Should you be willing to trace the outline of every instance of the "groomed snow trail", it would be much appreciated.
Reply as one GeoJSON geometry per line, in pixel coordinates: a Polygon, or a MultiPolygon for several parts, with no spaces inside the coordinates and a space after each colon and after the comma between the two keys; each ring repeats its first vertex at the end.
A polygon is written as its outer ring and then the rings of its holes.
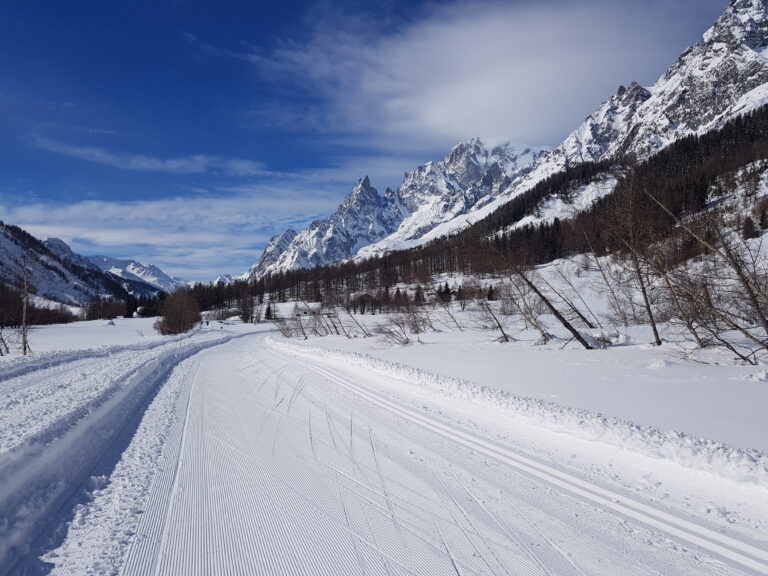
{"type": "MultiPolygon", "coordinates": [[[[139,501],[130,501],[136,524],[128,527],[124,546],[116,554],[97,554],[94,540],[118,514],[86,516],[53,559],[57,574],[298,574],[607,575],[663,575],[768,574],[768,556],[760,543],[728,534],[612,488],[594,484],[561,466],[554,466],[492,438],[483,437],[467,423],[453,420],[430,408],[411,405],[384,391],[382,376],[349,369],[340,363],[308,359],[254,336],[202,352],[177,369],[176,419],[162,435],[161,466],[130,466],[131,450],[124,455],[123,484],[135,485],[151,476],[151,486],[139,501]],[[86,541],[91,543],[87,554],[77,553],[86,541]]],[[[107,504],[96,497],[96,513],[107,504]]]]}
{"type": "Polygon", "coordinates": [[[147,406],[175,366],[204,349],[227,341],[238,335],[222,331],[196,332],[188,337],[140,346],[114,347],[104,351],[54,354],[16,366],[0,379],[0,544],[0,574],[38,574],[46,570],[34,558],[58,540],[61,527],[93,482],[93,475],[108,473],[129,441],[147,406]]]}

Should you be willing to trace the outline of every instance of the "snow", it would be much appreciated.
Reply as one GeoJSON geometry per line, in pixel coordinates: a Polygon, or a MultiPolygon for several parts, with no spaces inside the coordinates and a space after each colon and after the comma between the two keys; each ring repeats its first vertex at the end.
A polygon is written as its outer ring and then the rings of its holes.
{"type": "MultiPolygon", "coordinates": [[[[732,107],[732,113],[734,116],[748,113],[768,103],[768,83],[757,87],[743,95],[732,107]]],[[[762,55],[766,56],[765,51],[762,55]]]]}
{"type": "MultiPolygon", "coordinates": [[[[39,353],[48,353],[63,350],[86,350],[100,347],[106,344],[117,346],[123,346],[167,340],[169,339],[160,335],[152,328],[157,318],[124,318],[120,317],[113,320],[114,326],[105,327],[105,322],[101,320],[81,321],[65,325],[50,325],[33,327],[30,337],[36,357],[39,353]]],[[[0,370],[3,364],[4,359],[0,359],[0,370]]]]}
{"type": "MultiPolygon", "coordinates": [[[[636,432],[645,437],[636,439],[640,444],[666,436],[675,443],[679,434],[689,436],[683,442],[711,439],[716,450],[726,445],[768,452],[768,430],[765,424],[764,406],[768,405],[768,384],[764,379],[764,369],[698,364],[676,357],[673,349],[660,350],[645,345],[619,346],[596,352],[591,359],[578,349],[557,350],[531,346],[531,341],[506,347],[490,341],[487,334],[464,335],[456,332],[421,335],[422,344],[399,348],[381,347],[380,343],[364,339],[349,340],[334,337],[311,341],[325,348],[309,348],[312,353],[386,372],[416,369],[411,379],[423,379],[418,370],[448,378],[439,385],[451,394],[501,410],[532,411],[533,418],[543,418],[548,408],[558,407],[551,419],[560,427],[570,420],[578,424],[579,432],[594,437],[606,434],[604,418],[616,418],[609,426],[627,427],[627,432],[615,433],[620,442],[636,432]],[[591,419],[597,428],[587,432],[580,429],[591,419]],[[632,429],[633,423],[650,427],[653,431],[632,429]]],[[[650,340],[650,331],[632,330],[641,341],[650,340]]],[[[763,459],[761,465],[768,468],[768,459],[763,459]]]]}
{"type": "MultiPolygon", "coordinates": [[[[768,433],[763,426],[768,384],[765,366],[743,367],[714,349],[694,356],[672,327],[664,326],[665,346],[652,348],[646,328],[602,329],[617,345],[596,352],[575,348],[549,324],[556,338],[544,346],[531,346],[536,337],[518,326],[515,343],[499,344],[477,322],[471,307],[453,313],[464,329],[459,332],[440,308],[431,312],[439,330],[420,335],[421,343],[391,347],[378,338],[285,340],[268,324],[215,323],[181,338],[154,336],[149,319],[85,322],[36,330],[31,341],[41,350],[30,358],[3,358],[0,364],[0,520],[0,565],[36,573],[76,574],[338,573],[466,574],[636,574],[638,569],[683,575],[768,574],[768,433]]],[[[588,273],[578,276],[567,260],[538,270],[554,284],[557,266],[568,271],[592,310],[602,313],[588,273]]],[[[471,279],[442,277],[435,280],[455,286],[471,279]]],[[[358,318],[373,327],[385,316],[358,318]]]]}
{"type": "MultiPolygon", "coordinates": [[[[196,353],[179,362],[149,406],[128,447],[110,474],[88,479],[90,497],[76,508],[65,539],[43,558],[55,566],[52,574],[208,574],[212,573],[339,574],[624,574],[657,573],[687,575],[768,574],[768,474],[762,454],[723,446],[716,447],[690,436],[674,437],[562,405],[509,396],[453,376],[443,376],[381,358],[388,353],[412,364],[410,353],[446,361],[454,351],[437,341],[401,348],[387,348],[369,339],[349,342],[349,349],[364,341],[369,353],[326,350],[341,347],[342,340],[285,341],[264,325],[257,333],[196,353]]],[[[611,350],[592,352],[566,350],[553,364],[593,363],[590,373],[598,374],[611,350]]],[[[551,355],[557,351],[487,344],[513,357],[551,355]]],[[[484,383],[485,369],[473,376],[484,383]]]]}
{"type": "Polygon", "coordinates": [[[601,176],[595,180],[575,190],[565,199],[561,197],[551,197],[545,200],[536,213],[522,218],[509,228],[513,229],[543,223],[550,223],[556,218],[563,220],[573,218],[576,214],[586,211],[598,200],[612,193],[618,183],[617,179],[612,176],[601,176]]]}
{"type": "Polygon", "coordinates": [[[48,351],[24,358],[4,357],[0,365],[0,536],[0,565],[4,569],[31,568],[27,554],[46,543],[51,531],[59,530],[59,510],[64,510],[89,479],[92,472],[120,455],[115,451],[129,436],[133,424],[176,364],[208,347],[222,343],[249,330],[237,325],[199,331],[181,338],[151,338],[139,343],[135,325],[144,326],[147,322],[119,321],[113,326],[104,326],[102,322],[83,323],[81,332],[71,325],[51,327],[38,340],[35,333],[30,337],[34,351],[37,344],[48,351]],[[100,328],[99,348],[88,348],[100,328]],[[133,342],[127,346],[115,342],[133,342]]]}

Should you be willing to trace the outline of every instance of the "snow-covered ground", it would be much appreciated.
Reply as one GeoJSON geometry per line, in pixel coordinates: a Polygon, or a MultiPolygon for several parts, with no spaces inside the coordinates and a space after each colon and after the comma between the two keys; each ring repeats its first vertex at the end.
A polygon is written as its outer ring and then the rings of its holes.
{"type": "Polygon", "coordinates": [[[363,362],[372,357],[413,367],[444,376],[466,380],[487,388],[484,395],[491,399],[498,391],[498,403],[504,403],[504,393],[593,412],[656,428],[663,432],[681,431],[691,436],[719,441],[729,445],[768,451],[768,428],[766,417],[768,402],[768,373],[765,365],[751,366],[735,365],[730,356],[719,351],[698,352],[695,360],[687,359],[688,351],[683,346],[667,342],[661,349],[647,343],[653,340],[650,329],[644,326],[622,329],[628,344],[587,353],[573,341],[561,350],[567,339],[556,339],[546,346],[535,346],[538,335],[531,332],[516,334],[518,342],[503,344],[493,341],[494,332],[472,330],[472,315],[458,312],[456,317],[465,327],[465,333],[445,328],[439,332],[421,334],[421,341],[402,347],[385,345],[379,338],[357,338],[349,340],[336,336],[310,340],[309,345],[339,352],[364,356],[351,356],[350,361],[363,362]]]}
{"type": "Polygon", "coordinates": [[[51,326],[35,330],[30,337],[35,353],[27,357],[5,356],[0,363],[0,568],[0,573],[40,573],[29,556],[46,549],[60,535],[61,523],[79,500],[96,470],[109,470],[125,447],[148,405],[179,362],[201,351],[252,331],[251,326],[214,324],[183,337],[155,337],[151,320],[114,320],[114,325],[101,322],[87,322],[62,326],[51,326]]]}
{"type": "MultiPolygon", "coordinates": [[[[380,338],[285,340],[270,325],[214,324],[183,339],[157,337],[138,320],[53,327],[35,334],[40,353],[27,360],[6,359],[0,367],[0,574],[388,574],[638,574],[648,575],[768,574],[768,437],[763,417],[768,395],[765,368],[740,366],[717,350],[684,359],[684,343],[666,342],[662,348],[649,347],[642,328],[629,329],[623,345],[589,352],[557,338],[542,348],[529,332],[517,332],[518,342],[499,344],[465,312],[455,312],[463,332],[435,311],[436,329],[407,347],[388,346],[380,338]]],[[[383,318],[367,316],[372,325],[383,318]]]]}

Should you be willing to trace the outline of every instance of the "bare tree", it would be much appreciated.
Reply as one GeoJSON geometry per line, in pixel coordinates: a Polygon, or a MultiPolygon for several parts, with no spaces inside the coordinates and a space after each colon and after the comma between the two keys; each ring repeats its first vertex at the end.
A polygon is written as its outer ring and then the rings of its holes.
{"type": "Polygon", "coordinates": [[[409,321],[404,313],[392,313],[386,315],[386,321],[381,324],[377,327],[377,332],[386,343],[403,346],[408,345],[411,341],[409,335],[409,321]]]}
{"type": "Polygon", "coordinates": [[[551,340],[552,336],[541,318],[545,310],[542,299],[524,282],[519,277],[513,276],[505,290],[499,290],[500,298],[502,302],[502,312],[521,315],[527,327],[531,327],[539,333],[540,337],[537,344],[545,344],[551,340]]]}
{"type": "Polygon", "coordinates": [[[18,330],[20,340],[19,345],[22,355],[30,354],[31,350],[29,343],[29,333],[30,329],[28,316],[30,285],[31,267],[32,259],[31,255],[28,251],[24,251],[21,258],[20,265],[20,295],[22,311],[21,318],[21,323],[18,330]]]}
{"type": "Polygon", "coordinates": [[[461,333],[463,330],[461,324],[459,323],[452,310],[452,303],[450,299],[440,298],[434,298],[435,305],[439,306],[448,316],[461,333]]]}
{"type": "Polygon", "coordinates": [[[587,270],[594,269],[599,272],[602,284],[595,286],[596,291],[607,295],[609,307],[614,316],[622,323],[625,328],[629,326],[629,320],[624,307],[621,303],[613,280],[611,276],[609,267],[605,265],[600,256],[595,253],[588,239],[587,240],[590,252],[586,259],[587,270]]]}
{"type": "Polygon", "coordinates": [[[752,313],[762,329],[764,335],[768,336],[768,317],[765,309],[768,302],[768,296],[765,284],[764,275],[754,273],[760,262],[758,254],[750,251],[748,245],[744,242],[739,246],[736,242],[736,237],[741,237],[727,228],[721,215],[711,214],[699,219],[700,225],[704,219],[703,226],[696,226],[689,222],[685,222],[649,192],[645,192],[647,196],[667,214],[673,218],[678,227],[697,242],[707,252],[716,257],[730,269],[741,288],[743,296],[751,309],[752,313]]]}
{"type": "Polygon", "coordinates": [[[190,290],[178,290],[166,298],[163,304],[163,317],[155,324],[155,328],[162,334],[181,334],[189,331],[202,320],[198,302],[190,290]]]}
{"type": "Polygon", "coordinates": [[[557,291],[548,281],[547,284],[553,292],[565,302],[577,316],[581,319],[585,326],[591,329],[598,327],[603,328],[598,318],[581,295],[580,291],[576,287],[572,281],[563,271],[559,266],[556,271],[560,278],[566,285],[570,289],[571,295],[575,296],[582,304],[594,321],[594,324],[584,316],[572,300],[572,296],[566,294],[566,290],[557,291]]]}
{"type": "Polygon", "coordinates": [[[481,326],[488,327],[491,329],[500,331],[500,335],[497,341],[502,342],[509,342],[515,340],[506,331],[496,312],[494,312],[493,307],[488,301],[482,298],[478,298],[476,302],[477,308],[475,315],[481,326]]]}
{"type": "Polygon", "coordinates": [[[642,298],[642,303],[646,318],[652,330],[655,344],[660,347],[662,343],[659,333],[650,294],[650,271],[647,265],[646,251],[650,243],[648,219],[642,211],[642,206],[638,201],[638,197],[632,189],[625,194],[619,196],[613,209],[611,222],[607,225],[611,235],[621,248],[615,255],[616,261],[622,265],[630,273],[624,276],[628,296],[626,300],[632,302],[632,292],[638,290],[642,298]]]}
{"type": "Polygon", "coordinates": [[[560,312],[554,305],[528,277],[523,269],[518,266],[513,266],[513,273],[519,278],[536,294],[555,317],[572,335],[585,349],[589,350],[593,349],[592,345],[586,340],[560,312]]]}

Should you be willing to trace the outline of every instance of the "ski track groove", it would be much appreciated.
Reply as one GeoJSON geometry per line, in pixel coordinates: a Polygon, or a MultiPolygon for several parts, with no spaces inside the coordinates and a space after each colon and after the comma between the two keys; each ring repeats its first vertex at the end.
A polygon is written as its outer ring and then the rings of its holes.
{"type": "MultiPolygon", "coordinates": [[[[202,350],[177,365],[181,378],[157,469],[141,506],[138,526],[115,573],[125,576],[240,574],[315,576],[330,574],[504,576],[654,576],[714,574],[763,574],[760,554],[752,555],[750,546],[709,530],[584,480],[513,449],[377,391],[377,375],[356,377],[328,361],[312,362],[298,354],[277,350],[263,340],[237,339],[222,348],[202,350]],[[730,563],[698,561],[689,547],[730,563]],[[740,563],[748,572],[728,570],[740,563]]],[[[78,367],[64,363],[54,370],[76,374],[78,367]]]]}
{"type": "Polygon", "coordinates": [[[0,483],[5,489],[0,491],[0,575],[17,569],[41,571],[43,565],[35,559],[58,541],[59,535],[80,501],[87,497],[93,472],[107,466],[118,456],[116,443],[131,437],[129,426],[138,425],[149,401],[164,384],[177,366],[203,350],[220,345],[238,337],[228,333],[206,334],[180,342],[165,341],[144,346],[113,347],[107,351],[79,353],[80,359],[73,359],[71,354],[54,361],[47,357],[3,372],[18,374],[0,386],[9,392],[3,400],[14,408],[0,410],[0,483]],[[17,426],[20,419],[26,420],[24,426],[17,426]]]}
{"type": "Polygon", "coordinates": [[[442,422],[427,417],[337,375],[324,368],[292,357],[293,362],[320,375],[379,407],[463,445],[529,474],[570,493],[677,538],[736,564],[762,574],[768,574],[768,552],[673,515],[598,486],[590,484],[576,477],[537,462],[456,428],[450,428],[442,422]]]}

